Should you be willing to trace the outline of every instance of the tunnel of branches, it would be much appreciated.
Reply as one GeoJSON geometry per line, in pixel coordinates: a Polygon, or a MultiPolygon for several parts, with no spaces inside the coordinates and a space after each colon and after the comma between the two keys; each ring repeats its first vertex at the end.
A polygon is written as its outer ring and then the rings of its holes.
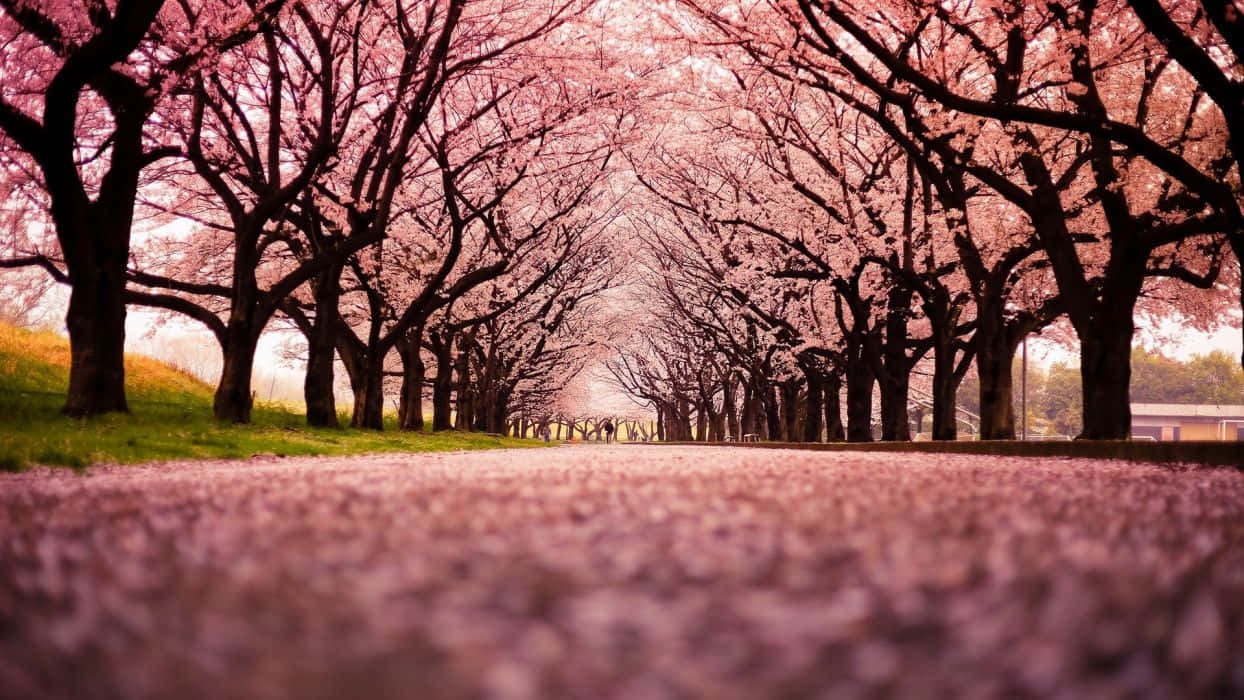
{"type": "Polygon", "coordinates": [[[1240,170],[1244,117],[1241,16],[1226,3],[1143,0],[1020,2],[680,2],[442,0],[420,3],[345,0],[173,3],[160,0],[118,0],[88,12],[73,4],[0,3],[0,156],[6,193],[0,281],[11,298],[39,299],[51,284],[66,289],[72,360],[65,413],[77,416],[128,410],[122,361],[127,313],[193,328],[217,344],[221,360],[213,410],[220,421],[250,422],[260,336],[284,333],[303,381],[308,423],[316,426],[477,431],[597,439],[608,422],[622,439],[810,441],[1015,439],[1024,419],[1017,410],[1016,359],[1031,337],[1079,359],[1082,438],[1128,438],[1130,360],[1138,325],[1173,322],[1202,332],[1239,324],[1244,223],[1240,170]]]}

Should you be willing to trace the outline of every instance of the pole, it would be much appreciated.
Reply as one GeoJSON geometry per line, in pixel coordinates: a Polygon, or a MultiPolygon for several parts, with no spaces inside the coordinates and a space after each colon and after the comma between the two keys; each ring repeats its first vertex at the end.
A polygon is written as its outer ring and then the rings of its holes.
{"type": "Polygon", "coordinates": [[[1026,441],[1027,437],[1027,425],[1028,419],[1026,405],[1027,367],[1028,363],[1027,340],[1026,333],[1022,342],[1022,367],[1021,390],[1021,440],[1026,441]]]}

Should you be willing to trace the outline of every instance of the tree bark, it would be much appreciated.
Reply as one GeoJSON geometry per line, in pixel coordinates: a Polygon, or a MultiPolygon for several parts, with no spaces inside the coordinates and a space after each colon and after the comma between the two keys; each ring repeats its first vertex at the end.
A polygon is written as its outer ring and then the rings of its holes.
{"type": "Polygon", "coordinates": [[[841,375],[836,371],[831,371],[826,377],[823,391],[824,395],[826,422],[826,438],[828,442],[841,442],[845,440],[845,430],[842,422],[841,401],[841,375]]]}
{"type": "MultiPolygon", "coordinates": [[[[63,414],[78,417],[128,410],[125,394],[124,346],[126,310],[124,296],[135,202],[141,170],[150,162],[144,151],[144,128],[153,108],[152,97],[115,67],[141,43],[160,8],[160,3],[144,3],[127,10],[124,22],[107,19],[109,12],[103,12],[105,26],[83,43],[66,42],[63,67],[49,78],[43,100],[42,125],[8,113],[0,122],[9,143],[33,155],[42,172],[52,221],[64,260],[71,291],[66,321],[71,346],[69,384],[63,414]],[[97,78],[109,85],[109,117],[113,122],[113,131],[108,136],[109,151],[98,189],[84,184],[77,149],[79,99],[97,78]],[[91,201],[88,191],[95,188],[96,201],[91,201]]],[[[10,9],[5,20],[18,22],[20,32],[31,30],[30,22],[41,13],[37,5],[35,11],[12,21],[10,9]]]]}
{"type": "Polygon", "coordinates": [[[910,418],[907,408],[908,399],[909,377],[906,372],[897,372],[896,368],[889,371],[888,381],[879,383],[880,391],[882,431],[882,441],[911,441],[910,418]]]}
{"type": "Polygon", "coordinates": [[[1092,332],[1077,332],[1081,345],[1080,359],[1083,400],[1083,429],[1078,439],[1121,440],[1129,438],[1131,430],[1130,395],[1130,368],[1131,346],[1135,330],[1133,318],[1135,302],[1143,281],[1143,266],[1137,263],[1130,272],[1118,272],[1105,290],[1092,332]]]}
{"type": "Polygon", "coordinates": [[[454,370],[457,377],[456,387],[457,409],[455,413],[454,425],[458,430],[469,431],[472,427],[475,416],[475,395],[474,388],[471,382],[471,361],[470,352],[466,345],[464,336],[459,337],[459,350],[454,362],[454,370]]]}
{"type": "Polygon", "coordinates": [[[802,436],[799,426],[800,386],[796,380],[788,380],[779,386],[781,405],[781,428],[783,441],[799,441],[802,436]]]}
{"type": "Polygon", "coordinates": [[[425,423],[422,402],[423,386],[426,374],[426,368],[421,355],[421,334],[411,333],[398,348],[402,363],[403,371],[401,391],[399,402],[399,429],[410,431],[422,431],[425,423]]]}
{"type": "MultiPolygon", "coordinates": [[[[492,345],[489,350],[484,356],[482,364],[478,369],[478,379],[475,384],[475,414],[474,429],[486,432],[497,432],[498,424],[496,417],[499,403],[508,403],[508,397],[502,398],[507,391],[500,376],[499,361],[492,345]]],[[[502,407],[502,417],[501,424],[504,424],[508,411],[508,407],[502,407]]]]}
{"type": "Polygon", "coordinates": [[[845,367],[847,390],[847,442],[872,442],[873,438],[871,419],[874,376],[863,355],[863,342],[848,340],[845,367]]]}
{"type": "Polygon", "coordinates": [[[491,406],[489,406],[488,417],[489,421],[487,430],[490,432],[501,432],[501,428],[505,425],[508,413],[508,406],[510,394],[508,390],[499,390],[491,406]]]}
{"type": "Polygon", "coordinates": [[[956,373],[956,353],[953,329],[955,317],[948,322],[944,319],[932,324],[933,342],[933,358],[934,368],[932,380],[932,415],[931,438],[936,441],[953,441],[957,439],[956,404],[958,387],[962,375],[956,373]]]}
{"type": "Polygon", "coordinates": [[[737,437],[741,439],[743,435],[756,434],[760,432],[758,428],[758,414],[753,381],[749,376],[743,383],[742,412],[740,426],[740,431],[737,437]]]}
{"type": "Polygon", "coordinates": [[[69,387],[63,413],[68,416],[81,417],[116,411],[128,411],[125,390],[124,351],[126,308],[122,297],[125,286],[123,260],[122,269],[115,270],[116,265],[102,266],[94,271],[79,273],[74,279],[66,321],[69,334],[71,353],[69,387]]]}
{"type": "Polygon", "coordinates": [[[452,426],[452,411],[453,367],[452,338],[440,338],[433,346],[437,364],[437,373],[434,379],[433,388],[433,431],[449,430],[452,426]]]}
{"type": "Polygon", "coordinates": [[[1129,400],[1131,334],[1110,330],[1097,337],[1081,338],[1081,374],[1083,398],[1083,428],[1079,439],[1116,440],[1126,439],[1130,436],[1131,420],[1129,400]]]}
{"type": "Polygon", "coordinates": [[[1015,440],[1012,368],[1015,348],[1009,341],[1004,330],[994,328],[994,323],[987,321],[982,315],[977,337],[977,366],[979,381],[981,419],[980,434],[981,440],[1015,440]]]}
{"type": "Polygon", "coordinates": [[[805,370],[807,386],[806,408],[804,418],[802,439],[804,442],[817,443],[821,441],[822,428],[823,378],[817,370],[805,370]]]}
{"type": "Polygon", "coordinates": [[[680,398],[676,402],[675,419],[675,433],[680,441],[691,441],[693,438],[693,434],[691,422],[691,407],[689,401],[684,398],[680,398]]]}
{"type": "Polygon", "coordinates": [[[780,410],[776,387],[771,384],[763,388],[761,394],[764,407],[764,411],[766,434],[766,439],[773,440],[782,440],[782,423],[780,417],[780,410]]]}
{"type": "Polygon", "coordinates": [[[935,346],[934,369],[932,384],[932,419],[931,436],[934,441],[952,441],[957,440],[956,406],[958,383],[954,370],[954,352],[945,353],[935,346]]]}
{"type": "Polygon", "coordinates": [[[375,357],[370,347],[364,364],[362,382],[355,392],[355,405],[351,423],[353,427],[374,430],[383,430],[383,357],[375,357]]]}
{"type": "Polygon", "coordinates": [[[736,385],[733,375],[725,377],[722,384],[723,392],[723,407],[725,411],[728,435],[737,440],[741,438],[740,429],[740,423],[736,405],[736,385]]]}
{"type": "Polygon", "coordinates": [[[259,334],[242,313],[229,321],[226,331],[222,372],[214,397],[213,411],[216,419],[237,424],[250,423],[253,400],[251,385],[255,352],[259,334]]]}
{"type": "Polygon", "coordinates": [[[907,356],[908,325],[906,316],[914,293],[896,284],[888,294],[884,344],[879,349],[878,356],[873,358],[879,365],[875,375],[879,385],[882,441],[911,441],[911,436],[908,402],[910,371],[914,361],[907,356]]]}
{"type": "Polygon", "coordinates": [[[335,332],[340,294],[341,265],[328,267],[317,276],[315,284],[315,318],[307,338],[308,346],[308,360],[304,382],[304,395],[307,423],[313,427],[340,427],[335,405],[334,386],[335,332]]]}

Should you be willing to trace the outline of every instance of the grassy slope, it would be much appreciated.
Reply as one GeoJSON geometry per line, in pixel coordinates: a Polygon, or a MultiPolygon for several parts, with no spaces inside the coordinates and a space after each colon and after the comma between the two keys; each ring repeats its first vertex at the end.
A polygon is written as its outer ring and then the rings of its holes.
{"type": "Polygon", "coordinates": [[[0,324],[0,469],[16,469],[31,463],[78,466],[99,462],[136,462],[183,457],[245,457],[262,453],[285,455],[341,454],[394,451],[432,451],[537,445],[536,441],[463,433],[423,434],[306,428],[302,415],[282,406],[256,405],[251,426],[220,425],[211,418],[212,387],[192,376],[147,357],[130,355],[126,359],[127,395],[132,413],[80,420],[59,416],[68,382],[69,350],[67,339],[52,332],[31,332],[0,324]]]}

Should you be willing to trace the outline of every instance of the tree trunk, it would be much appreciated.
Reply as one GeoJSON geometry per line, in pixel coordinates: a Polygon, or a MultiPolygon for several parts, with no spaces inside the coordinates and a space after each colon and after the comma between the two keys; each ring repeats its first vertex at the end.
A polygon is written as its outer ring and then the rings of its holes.
{"type": "Polygon", "coordinates": [[[498,363],[494,352],[490,351],[484,358],[482,366],[478,368],[478,378],[475,384],[474,394],[475,398],[474,405],[475,418],[473,424],[473,429],[485,432],[499,432],[499,427],[504,425],[508,417],[508,394],[498,377],[498,363]],[[499,409],[501,418],[497,419],[499,409]]]}
{"type": "Polygon", "coordinates": [[[690,441],[694,438],[691,423],[691,407],[686,399],[681,398],[676,401],[675,412],[675,431],[676,439],[683,441],[690,441]]]}
{"type": "MultiPolygon", "coordinates": [[[[124,346],[125,334],[125,272],[129,259],[132,221],[140,173],[147,161],[144,156],[144,128],[153,105],[149,97],[134,93],[122,98],[108,142],[107,168],[95,202],[90,201],[74,147],[80,94],[92,75],[106,77],[116,58],[83,62],[85,55],[69,42],[67,68],[58,72],[45,95],[39,161],[48,198],[49,211],[66,266],[71,289],[66,321],[70,343],[69,384],[63,414],[78,417],[128,410],[125,392],[124,346]]],[[[130,53],[137,40],[105,41],[102,55],[122,56],[130,53]]],[[[143,10],[129,19],[144,24],[154,15],[143,10]]],[[[87,42],[93,52],[101,48],[99,40],[87,42]]],[[[96,38],[116,33],[108,30],[96,38]]]]}
{"type": "Polygon", "coordinates": [[[976,360],[979,380],[980,404],[980,439],[985,440],[1015,440],[1012,369],[1015,347],[1008,337],[1000,309],[978,309],[978,329],[976,334],[977,354],[976,360]]]}
{"type": "MultiPolygon", "coordinates": [[[[882,369],[876,373],[880,391],[882,432],[882,440],[910,442],[912,438],[908,403],[910,371],[925,350],[912,348],[912,356],[908,357],[908,320],[914,295],[913,289],[905,284],[892,283],[887,294],[887,306],[884,327],[884,344],[877,359],[882,363],[882,369]]],[[[916,192],[915,167],[913,161],[909,158],[905,160],[907,173],[903,210],[901,258],[891,257],[893,261],[901,264],[902,269],[914,273],[913,239],[915,224],[916,192]]],[[[927,196],[922,199],[925,205],[925,235],[929,233],[927,215],[930,207],[927,196]]]]}
{"type": "Polygon", "coordinates": [[[433,385],[433,431],[449,430],[452,426],[452,410],[453,368],[452,339],[441,338],[434,346],[434,351],[436,355],[437,371],[433,385]]]}
{"type": "Polygon", "coordinates": [[[935,356],[935,363],[932,387],[932,420],[931,435],[933,440],[942,441],[957,441],[957,431],[956,408],[958,381],[955,375],[953,364],[953,352],[949,361],[944,362],[942,357],[935,356]]]}
{"type": "Polygon", "coordinates": [[[736,385],[733,376],[727,376],[723,381],[723,407],[725,411],[726,421],[726,426],[729,436],[736,440],[740,439],[741,435],[740,430],[740,423],[736,405],[736,385]]]}
{"type": "Polygon", "coordinates": [[[469,431],[474,421],[475,413],[475,397],[473,387],[471,383],[471,370],[470,351],[465,346],[465,342],[460,342],[458,355],[454,363],[454,367],[457,378],[456,386],[457,406],[454,423],[456,429],[469,431]]]}
{"type": "Polygon", "coordinates": [[[752,380],[749,377],[743,384],[743,392],[742,413],[740,425],[740,433],[736,436],[741,439],[743,435],[759,433],[758,426],[758,414],[752,380]]]}
{"type": "Polygon", "coordinates": [[[873,442],[871,418],[874,376],[863,356],[862,342],[849,342],[847,350],[846,367],[847,399],[847,441],[852,442],[873,442]]]}
{"type": "Polygon", "coordinates": [[[66,322],[69,334],[71,354],[69,385],[65,406],[62,411],[65,415],[80,417],[115,411],[126,412],[128,408],[125,394],[124,351],[126,307],[123,300],[124,282],[124,258],[120,271],[99,270],[74,276],[66,322]]]}
{"type": "Polygon", "coordinates": [[[882,441],[911,441],[910,418],[907,408],[908,398],[909,376],[905,371],[899,371],[898,367],[889,368],[887,381],[879,383],[880,389],[882,432],[882,441]]]}
{"type": "Polygon", "coordinates": [[[763,398],[767,433],[766,434],[767,439],[772,440],[782,440],[782,424],[779,411],[780,410],[776,387],[770,385],[765,387],[762,393],[763,398]]]}
{"type": "Polygon", "coordinates": [[[781,404],[781,422],[782,440],[791,442],[800,441],[801,435],[799,428],[800,385],[796,380],[788,380],[781,385],[779,389],[781,404]]]}
{"type": "Polygon", "coordinates": [[[881,370],[876,374],[879,389],[882,441],[911,441],[910,418],[908,412],[908,398],[911,366],[914,362],[907,356],[907,311],[911,303],[912,293],[896,284],[888,294],[888,311],[885,323],[885,341],[876,360],[881,362],[881,370]]]}
{"type": "MultiPolygon", "coordinates": [[[[493,404],[489,408],[488,412],[489,416],[488,432],[500,432],[506,421],[508,412],[509,392],[503,390],[498,392],[493,404]]],[[[516,437],[523,437],[521,434],[516,437]]]]}
{"type": "Polygon", "coordinates": [[[399,402],[399,429],[410,431],[422,431],[425,423],[422,402],[422,392],[426,374],[426,368],[422,359],[419,334],[413,334],[399,348],[403,371],[401,391],[399,402]]]}
{"type": "Polygon", "coordinates": [[[313,427],[340,428],[335,404],[334,387],[335,331],[340,293],[341,266],[330,266],[318,275],[315,284],[315,318],[308,338],[308,359],[304,381],[304,394],[307,424],[313,427]]]}
{"type": "Polygon", "coordinates": [[[351,425],[357,428],[383,430],[383,357],[376,357],[369,347],[363,369],[363,381],[355,393],[355,404],[351,425]]]}
{"type": "Polygon", "coordinates": [[[216,419],[237,424],[250,423],[253,400],[251,385],[254,359],[258,336],[247,319],[231,319],[226,331],[222,372],[214,397],[213,411],[216,419]]]}
{"type": "Polygon", "coordinates": [[[956,402],[957,391],[960,377],[956,376],[954,338],[946,324],[935,324],[932,329],[934,336],[934,370],[932,380],[932,417],[931,438],[936,441],[953,441],[957,439],[956,402]]]}
{"type": "Polygon", "coordinates": [[[1081,335],[1081,373],[1083,400],[1083,429],[1078,439],[1123,440],[1130,436],[1131,423],[1129,387],[1130,383],[1130,357],[1134,326],[1129,309],[1129,313],[1114,313],[1100,320],[1096,333],[1081,335]]]}
{"type": "Polygon", "coordinates": [[[1076,329],[1081,345],[1081,371],[1083,406],[1083,430],[1077,439],[1127,440],[1131,433],[1130,392],[1130,367],[1131,347],[1134,334],[1134,309],[1144,281],[1149,249],[1132,248],[1113,251],[1098,305],[1089,328],[1077,325],[1076,329]]]}
{"type": "Polygon", "coordinates": [[[238,423],[250,423],[253,398],[251,385],[256,344],[268,317],[259,311],[259,292],[255,272],[258,262],[253,246],[248,243],[248,236],[242,235],[238,238],[232,265],[233,283],[229,317],[223,340],[223,363],[222,372],[215,395],[213,410],[217,420],[238,423]]]}
{"type": "Polygon", "coordinates": [[[802,436],[803,442],[817,443],[821,442],[822,427],[823,379],[819,372],[812,370],[806,370],[805,374],[808,388],[807,393],[802,436]]]}
{"type": "Polygon", "coordinates": [[[842,422],[841,401],[841,375],[836,371],[831,371],[825,378],[825,383],[823,388],[826,420],[826,438],[828,442],[841,442],[845,440],[845,430],[842,422]]]}

